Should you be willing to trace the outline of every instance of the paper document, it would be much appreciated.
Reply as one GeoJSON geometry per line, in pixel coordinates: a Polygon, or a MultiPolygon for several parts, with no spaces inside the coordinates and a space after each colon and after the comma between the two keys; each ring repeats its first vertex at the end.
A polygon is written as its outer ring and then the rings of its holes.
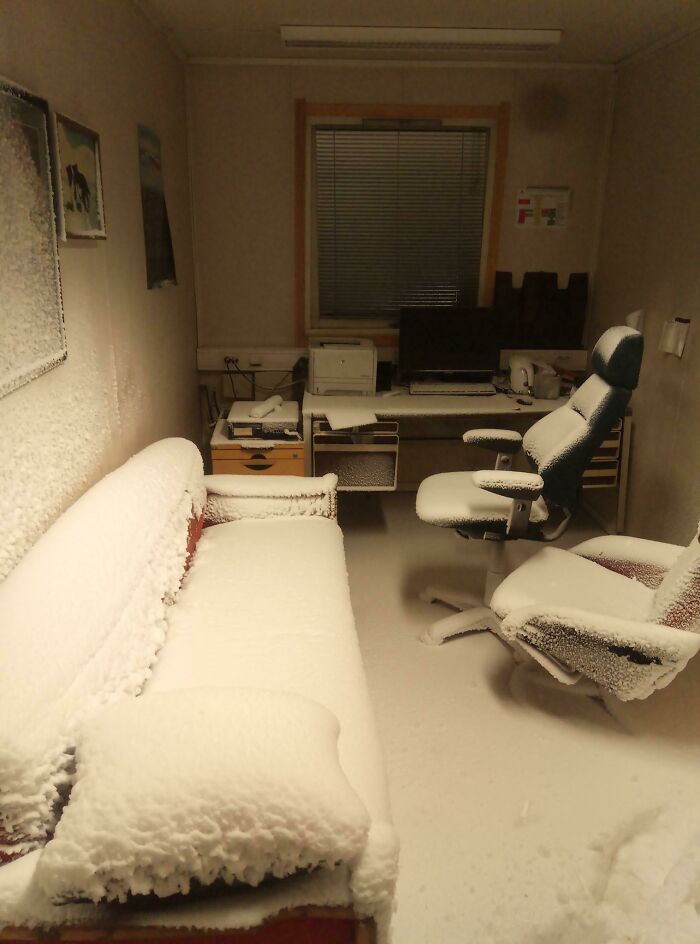
{"type": "Polygon", "coordinates": [[[369,410],[355,407],[338,407],[325,411],[326,419],[332,430],[339,430],[370,425],[378,422],[376,415],[369,410]]]}

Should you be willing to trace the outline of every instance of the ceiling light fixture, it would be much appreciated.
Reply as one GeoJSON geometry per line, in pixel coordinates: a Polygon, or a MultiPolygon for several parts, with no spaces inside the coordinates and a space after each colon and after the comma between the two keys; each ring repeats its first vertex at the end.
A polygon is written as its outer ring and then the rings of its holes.
{"type": "Polygon", "coordinates": [[[283,46],[288,49],[350,49],[439,50],[487,50],[491,51],[512,50],[541,51],[560,43],[562,32],[558,29],[449,28],[314,26],[285,25],[280,28],[283,46]]]}

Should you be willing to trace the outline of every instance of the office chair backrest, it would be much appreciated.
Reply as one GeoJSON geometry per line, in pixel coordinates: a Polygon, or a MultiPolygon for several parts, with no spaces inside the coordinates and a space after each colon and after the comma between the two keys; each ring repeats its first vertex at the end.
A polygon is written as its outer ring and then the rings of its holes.
{"type": "Polygon", "coordinates": [[[669,569],[661,583],[655,591],[653,604],[649,619],[654,622],[695,632],[700,632],[700,530],[693,538],[687,548],[683,551],[674,565],[669,569]]]}
{"type": "Polygon", "coordinates": [[[579,486],[586,468],[614,424],[623,417],[633,389],[637,386],[643,351],[643,338],[639,331],[623,326],[609,328],[601,337],[592,352],[592,365],[594,372],[563,406],[538,421],[524,436],[523,447],[530,461],[544,480],[543,496],[548,503],[570,510],[574,507],[579,486]]]}

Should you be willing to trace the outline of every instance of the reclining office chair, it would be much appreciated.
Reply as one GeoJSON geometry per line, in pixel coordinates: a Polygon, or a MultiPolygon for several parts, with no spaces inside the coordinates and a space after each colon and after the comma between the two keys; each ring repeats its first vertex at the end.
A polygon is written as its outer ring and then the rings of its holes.
{"type": "Polygon", "coordinates": [[[475,429],[464,434],[463,441],[497,452],[495,470],[443,473],[427,477],[419,487],[416,500],[417,515],[428,524],[455,529],[461,536],[488,540],[492,550],[482,606],[477,607],[462,594],[430,586],[420,597],[428,602],[443,601],[462,611],[435,622],[422,637],[424,642],[438,644],[450,636],[478,629],[499,629],[498,621],[489,607],[494,590],[503,578],[505,541],[517,539],[552,541],[561,535],[571,519],[583,473],[608,432],[624,414],[633,389],[637,386],[643,350],[643,336],[634,329],[618,325],[605,331],[592,352],[593,373],[563,406],[542,418],[522,436],[517,432],[495,429],[475,429]],[[522,447],[535,473],[512,472],[513,457],[522,447]]]}
{"type": "Polygon", "coordinates": [[[551,547],[543,549],[507,577],[493,593],[492,609],[501,622],[499,634],[519,653],[525,653],[563,684],[571,685],[585,679],[623,700],[646,698],[656,690],[665,687],[700,649],[700,531],[687,548],[629,537],[607,536],[588,540],[568,551],[551,547]]]}

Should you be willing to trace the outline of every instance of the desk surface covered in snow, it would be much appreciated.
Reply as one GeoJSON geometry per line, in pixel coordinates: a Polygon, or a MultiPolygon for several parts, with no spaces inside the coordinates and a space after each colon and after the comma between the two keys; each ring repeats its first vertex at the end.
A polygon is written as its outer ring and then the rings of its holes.
{"type": "Polygon", "coordinates": [[[533,399],[531,404],[519,404],[515,398],[501,393],[489,396],[433,395],[413,395],[401,390],[399,394],[367,396],[322,396],[305,393],[302,410],[304,416],[324,417],[327,410],[355,410],[361,408],[382,417],[451,416],[466,416],[524,414],[542,415],[551,412],[567,402],[567,397],[554,400],[533,399]]]}

